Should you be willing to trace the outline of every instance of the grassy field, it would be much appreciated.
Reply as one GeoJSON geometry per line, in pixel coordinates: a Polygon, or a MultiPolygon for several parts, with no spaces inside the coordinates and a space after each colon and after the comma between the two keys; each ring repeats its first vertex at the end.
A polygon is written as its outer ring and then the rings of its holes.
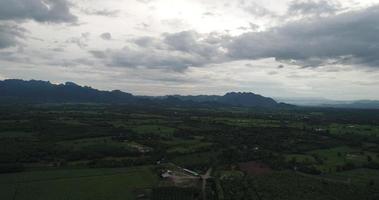
{"type": "Polygon", "coordinates": [[[225,117],[213,118],[205,117],[201,119],[202,121],[211,122],[209,121],[214,122],[221,123],[232,126],[245,127],[280,127],[280,121],[274,120],[259,119],[251,118],[229,118],[225,117]]]}
{"type": "Polygon", "coordinates": [[[375,153],[368,152],[366,151],[362,151],[352,148],[346,146],[342,146],[340,147],[336,147],[336,148],[316,150],[314,151],[308,152],[308,154],[313,156],[314,157],[318,157],[322,162],[321,164],[317,164],[316,167],[320,170],[324,172],[332,172],[336,171],[336,167],[345,165],[347,163],[352,163],[358,166],[368,162],[368,157],[370,157],[373,161],[377,161],[379,160],[375,153]]]}
{"type": "Polygon", "coordinates": [[[377,126],[363,125],[345,124],[336,124],[334,123],[329,126],[330,133],[333,134],[356,134],[370,136],[379,136],[379,127],[377,126]]]}
{"type": "Polygon", "coordinates": [[[309,164],[315,164],[316,162],[315,158],[314,157],[310,155],[300,154],[289,154],[285,156],[286,161],[289,162],[293,161],[309,164]]]}
{"type": "Polygon", "coordinates": [[[88,147],[94,145],[99,145],[99,144],[116,147],[123,148],[132,148],[130,144],[126,142],[121,142],[113,140],[112,139],[111,137],[98,137],[94,138],[89,138],[74,140],[60,142],[59,145],[61,145],[66,148],[73,150],[77,150],[88,147]]]}
{"type": "Polygon", "coordinates": [[[143,134],[146,133],[152,133],[157,134],[162,136],[166,136],[168,137],[172,136],[172,135],[176,129],[174,128],[161,125],[140,125],[132,128],[132,130],[136,132],[137,133],[143,134]]]}
{"type": "Polygon", "coordinates": [[[165,141],[162,143],[169,146],[169,147],[167,151],[169,153],[178,153],[182,154],[193,153],[202,150],[211,146],[212,144],[213,143],[198,141],[200,140],[190,140],[174,139],[176,140],[169,141],[165,141]]]}
{"type": "Polygon", "coordinates": [[[135,190],[138,189],[149,188],[155,186],[157,182],[157,176],[153,173],[149,167],[139,167],[141,168],[118,169],[81,169],[63,170],[41,171],[33,171],[14,174],[4,174],[0,175],[0,200],[24,200],[28,199],[39,200],[93,200],[122,199],[124,200],[135,199],[136,195],[135,190]]]}

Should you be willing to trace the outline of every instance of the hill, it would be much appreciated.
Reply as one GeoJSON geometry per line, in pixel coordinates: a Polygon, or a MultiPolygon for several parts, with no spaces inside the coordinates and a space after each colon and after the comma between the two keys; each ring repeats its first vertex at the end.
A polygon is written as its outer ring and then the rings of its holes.
{"type": "Polygon", "coordinates": [[[87,102],[102,103],[115,103],[130,102],[134,100],[133,95],[116,90],[112,91],[102,91],[88,87],[83,87],[71,82],[67,82],[64,84],[53,84],[47,81],[40,81],[34,80],[28,81],[11,79],[9,80],[0,81],[0,102],[34,103],[62,103],[66,102],[81,103],[87,102]]]}
{"type": "Polygon", "coordinates": [[[231,92],[222,96],[212,95],[186,96],[175,95],[160,97],[145,97],[135,96],[129,93],[123,92],[119,90],[107,91],[98,90],[87,86],[81,86],[71,82],[67,82],[63,84],[53,84],[47,81],[33,80],[28,81],[12,79],[0,81],[0,103],[110,103],[133,104],[147,105],[154,104],[174,106],[226,106],[249,107],[275,108],[288,106],[288,104],[280,104],[271,98],[265,97],[257,94],[244,92],[231,92]]]}
{"type": "Polygon", "coordinates": [[[249,92],[231,92],[222,96],[214,95],[208,95],[188,96],[184,96],[176,95],[172,96],[175,97],[179,99],[187,101],[202,102],[213,102],[225,105],[227,105],[245,107],[264,107],[266,108],[271,107],[269,108],[278,107],[286,107],[290,106],[289,104],[279,103],[277,103],[274,99],[249,92]]]}
{"type": "Polygon", "coordinates": [[[343,108],[363,109],[379,109],[379,101],[369,100],[359,100],[361,101],[357,101],[341,104],[327,104],[321,105],[325,107],[343,108]]]}

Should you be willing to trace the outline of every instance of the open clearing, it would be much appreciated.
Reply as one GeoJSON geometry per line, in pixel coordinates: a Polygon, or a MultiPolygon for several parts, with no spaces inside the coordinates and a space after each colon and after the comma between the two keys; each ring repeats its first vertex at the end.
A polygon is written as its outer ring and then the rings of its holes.
{"type": "Polygon", "coordinates": [[[136,195],[135,190],[153,187],[157,182],[157,177],[153,173],[149,167],[139,167],[141,168],[99,169],[76,169],[64,170],[36,171],[26,172],[15,174],[4,174],[0,175],[0,200],[24,200],[28,199],[39,200],[103,200],[109,199],[116,200],[135,199],[136,195]]]}

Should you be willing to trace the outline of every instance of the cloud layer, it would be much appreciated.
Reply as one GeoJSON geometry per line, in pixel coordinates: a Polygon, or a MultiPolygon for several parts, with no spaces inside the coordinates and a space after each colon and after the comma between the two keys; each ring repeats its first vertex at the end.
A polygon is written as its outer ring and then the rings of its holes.
{"type": "Polygon", "coordinates": [[[51,22],[55,23],[60,22],[73,22],[77,20],[77,17],[73,15],[70,11],[70,3],[66,0],[0,0],[0,20],[24,20],[31,19],[40,22],[51,22]]]}
{"type": "Polygon", "coordinates": [[[0,49],[3,48],[14,46],[20,42],[21,41],[19,40],[24,38],[25,29],[13,24],[0,24],[0,49]]]}
{"type": "Polygon", "coordinates": [[[256,32],[247,33],[234,38],[228,47],[229,55],[235,59],[255,59],[272,57],[280,61],[287,62],[300,65],[304,67],[311,66],[321,66],[331,64],[357,64],[366,66],[377,67],[379,63],[379,34],[379,7],[375,6],[362,10],[344,13],[327,17],[300,20],[286,24],[280,27],[274,28],[264,32],[254,33],[256,32]]]}
{"type": "MultiPolygon", "coordinates": [[[[266,58],[274,58],[279,62],[292,64],[304,67],[314,67],[339,64],[348,65],[358,65],[370,67],[377,67],[379,63],[379,19],[379,5],[362,10],[353,11],[322,17],[305,18],[287,23],[261,32],[248,32],[238,36],[231,36],[223,34],[201,34],[195,31],[186,31],[175,33],[167,33],[159,37],[138,37],[120,49],[95,50],[90,52],[109,66],[130,67],[136,67],[141,66],[145,67],[170,69],[181,71],[191,66],[196,67],[212,64],[241,60],[254,60],[266,58]]],[[[306,5],[295,1],[296,8],[298,12],[312,11],[311,6],[317,14],[334,11],[329,6],[319,8],[319,4],[306,5]]]]}
{"type": "Polygon", "coordinates": [[[199,67],[211,63],[219,63],[224,61],[224,53],[222,49],[222,45],[225,39],[222,35],[212,34],[203,35],[193,31],[185,31],[177,33],[169,34],[167,33],[158,38],[150,37],[142,37],[136,38],[129,43],[128,45],[121,49],[114,49],[90,51],[92,55],[101,60],[106,64],[110,66],[127,67],[136,67],[159,68],[177,71],[182,71],[191,66],[199,67]]]}

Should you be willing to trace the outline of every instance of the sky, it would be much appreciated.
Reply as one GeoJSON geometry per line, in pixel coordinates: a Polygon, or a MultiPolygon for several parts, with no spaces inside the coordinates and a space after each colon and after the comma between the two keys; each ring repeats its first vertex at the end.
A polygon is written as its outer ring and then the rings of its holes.
{"type": "Polygon", "coordinates": [[[379,0],[194,0],[12,0],[0,0],[0,79],[46,80],[55,83],[73,82],[104,90],[118,89],[138,95],[157,95],[180,94],[187,95],[210,94],[222,94],[232,91],[252,92],[272,97],[309,98],[325,98],[338,100],[379,99],[379,0]]]}

